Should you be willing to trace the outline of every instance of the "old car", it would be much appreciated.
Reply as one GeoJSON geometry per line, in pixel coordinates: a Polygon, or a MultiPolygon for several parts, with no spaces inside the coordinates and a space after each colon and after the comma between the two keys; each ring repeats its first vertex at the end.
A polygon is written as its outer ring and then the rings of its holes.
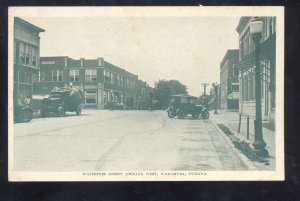
{"type": "Polygon", "coordinates": [[[44,98],[41,103],[41,107],[40,111],[41,117],[45,117],[49,114],[54,114],[58,116],[59,117],[61,117],[65,115],[66,111],[74,112],[78,115],[80,115],[82,110],[84,98],[83,93],[80,89],[74,88],[61,88],[55,87],[50,93],[48,98],[44,98]]]}
{"type": "Polygon", "coordinates": [[[167,110],[168,116],[173,119],[176,115],[179,119],[182,119],[191,114],[192,118],[197,119],[201,114],[202,119],[208,119],[209,117],[209,112],[207,108],[202,105],[198,105],[197,102],[197,97],[183,94],[179,94],[177,95],[173,95],[170,97],[169,106],[167,110]]]}

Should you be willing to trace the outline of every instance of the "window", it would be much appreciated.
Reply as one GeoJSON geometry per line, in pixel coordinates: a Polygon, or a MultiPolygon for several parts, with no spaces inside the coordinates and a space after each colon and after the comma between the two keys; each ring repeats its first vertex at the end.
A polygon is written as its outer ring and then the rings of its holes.
{"type": "Polygon", "coordinates": [[[95,69],[89,69],[85,70],[85,81],[88,82],[93,82],[97,81],[97,70],[95,69]]]}
{"type": "Polygon", "coordinates": [[[74,70],[70,70],[70,80],[68,81],[74,82],[78,82],[79,80],[79,70],[77,69],[72,69],[74,70]]]}
{"type": "Polygon", "coordinates": [[[114,84],[114,75],[115,74],[111,73],[111,84],[114,84]]]}
{"type": "Polygon", "coordinates": [[[52,70],[52,81],[62,81],[63,79],[63,70],[52,70]]]}
{"type": "Polygon", "coordinates": [[[20,42],[19,45],[19,61],[22,63],[26,62],[25,61],[25,50],[24,43],[20,42]]]}
{"type": "Polygon", "coordinates": [[[231,88],[232,92],[238,92],[239,90],[239,84],[237,83],[232,83],[232,84],[231,88]]]}
{"type": "Polygon", "coordinates": [[[234,64],[233,67],[233,76],[238,76],[239,72],[236,64],[234,64]]]}
{"type": "Polygon", "coordinates": [[[86,91],[85,92],[85,104],[96,104],[97,102],[97,91],[95,90],[88,90],[86,91]]]}
{"type": "Polygon", "coordinates": [[[110,73],[109,71],[105,71],[104,69],[104,78],[105,82],[111,82],[110,73]]]}
{"type": "Polygon", "coordinates": [[[32,54],[32,65],[35,66],[37,65],[36,59],[37,61],[37,55],[36,48],[33,47],[32,54]]]}
{"type": "Polygon", "coordinates": [[[123,86],[123,77],[120,78],[121,86],[122,88],[123,86]]]}

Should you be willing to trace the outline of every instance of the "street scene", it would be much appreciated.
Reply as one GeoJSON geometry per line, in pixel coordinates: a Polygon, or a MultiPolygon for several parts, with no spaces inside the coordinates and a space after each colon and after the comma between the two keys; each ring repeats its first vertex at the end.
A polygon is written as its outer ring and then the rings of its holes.
{"type": "Polygon", "coordinates": [[[29,17],[21,8],[17,8],[11,15],[13,61],[11,79],[13,88],[11,92],[11,111],[13,119],[10,137],[10,169],[14,172],[41,172],[170,171],[266,171],[270,172],[278,170],[278,153],[278,139],[283,139],[283,132],[276,136],[277,127],[276,112],[281,110],[281,104],[278,100],[277,73],[282,71],[277,69],[276,56],[277,51],[276,40],[280,19],[275,15],[213,17],[195,16],[180,17],[176,16],[153,16],[145,9],[143,16],[132,16],[122,10],[112,9],[113,15],[119,12],[128,17],[116,17],[82,8],[79,13],[88,13],[92,16],[87,18],[77,13],[74,17],[59,17],[65,13],[58,8],[56,14],[46,8],[32,8],[29,17]]]}
{"type": "Polygon", "coordinates": [[[236,170],[244,171],[250,169],[238,155],[219,132],[211,120],[194,120],[190,118],[182,120],[168,118],[165,111],[109,111],[85,110],[80,117],[70,114],[63,118],[59,118],[51,117],[43,119],[35,119],[31,122],[27,124],[19,124],[15,126],[14,147],[14,170],[30,171],[85,171],[89,170],[100,171],[146,171],[169,170],[236,170]],[[36,127],[37,123],[41,126],[36,127]]]}

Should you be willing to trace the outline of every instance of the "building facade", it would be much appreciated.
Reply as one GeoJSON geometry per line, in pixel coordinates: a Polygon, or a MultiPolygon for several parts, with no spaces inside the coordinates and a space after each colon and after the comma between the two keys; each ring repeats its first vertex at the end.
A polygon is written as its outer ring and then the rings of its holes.
{"type": "Polygon", "coordinates": [[[102,58],[94,59],[86,59],[82,58],[77,60],[64,56],[62,57],[41,57],[40,81],[34,83],[34,93],[37,95],[47,95],[55,87],[75,87],[79,88],[84,92],[85,98],[84,106],[88,108],[109,109],[117,108],[136,109],[145,107],[145,103],[149,98],[146,89],[146,83],[138,79],[138,76],[131,73],[106,61],[102,58]]]}
{"type": "Polygon", "coordinates": [[[20,18],[16,17],[14,19],[14,45],[13,49],[14,53],[14,93],[14,104],[20,104],[24,103],[24,99],[28,96],[32,100],[33,88],[33,81],[38,79],[40,65],[40,40],[39,33],[46,31],[20,18]]]}
{"type": "MultiPolygon", "coordinates": [[[[264,26],[261,41],[261,52],[260,56],[261,66],[261,84],[262,110],[263,120],[269,122],[274,122],[275,118],[275,111],[276,105],[275,98],[276,90],[275,91],[276,82],[276,17],[259,17],[263,22],[264,26]]],[[[251,37],[249,30],[249,24],[253,19],[253,17],[241,17],[238,25],[236,30],[239,34],[239,69],[240,91],[240,112],[255,116],[255,63],[254,52],[255,48],[253,39],[251,37]]]]}
{"type": "Polygon", "coordinates": [[[220,81],[221,87],[220,85],[221,91],[221,109],[238,109],[239,107],[239,72],[237,64],[239,63],[239,51],[238,49],[234,49],[232,50],[227,50],[226,54],[225,55],[220,64],[220,81]]]}

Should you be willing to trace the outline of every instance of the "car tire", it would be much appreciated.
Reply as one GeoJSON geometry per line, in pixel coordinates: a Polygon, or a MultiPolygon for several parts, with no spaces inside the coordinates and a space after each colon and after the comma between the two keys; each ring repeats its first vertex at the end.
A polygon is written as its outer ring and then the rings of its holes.
{"type": "Polygon", "coordinates": [[[63,107],[59,107],[58,109],[57,116],[59,117],[63,117],[65,113],[64,108],[63,107]]]}
{"type": "Polygon", "coordinates": [[[31,121],[31,120],[33,117],[33,115],[31,111],[29,110],[25,110],[21,112],[21,119],[20,117],[22,123],[23,122],[27,122],[31,121]]]}
{"type": "Polygon", "coordinates": [[[170,118],[174,118],[175,116],[175,112],[173,108],[169,108],[167,112],[168,114],[169,119],[170,118]]]}
{"type": "Polygon", "coordinates": [[[44,118],[47,116],[47,113],[45,109],[41,109],[40,112],[41,117],[44,118]]]}
{"type": "Polygon", "coordinates": [[[185,112],[183,110],[179,110],[177,114],[178,118],[180,119],[184,119],[185,115],[185,112]]]}
{"type": "Polygon", "coordinates": [[[80,115],[82,111],[81,107],[82,106],[78,105],[76,111],[76,115],[80,115]]]}
{"type": "Polygon", "coordinates": [[[202,111],[201,117],[202,115],[202,119],[209,119],[209,115],[210,115],[208,111],[206,109],[203,113],[202,111]]]}

